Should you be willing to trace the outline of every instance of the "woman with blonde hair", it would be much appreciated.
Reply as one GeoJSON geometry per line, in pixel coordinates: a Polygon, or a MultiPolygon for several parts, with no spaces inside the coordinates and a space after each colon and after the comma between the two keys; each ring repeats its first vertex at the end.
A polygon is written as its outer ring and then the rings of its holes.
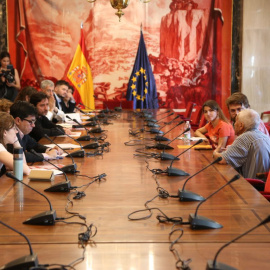
{"type": "Polygon", "coordinates": [[[208,137],[212,145],[216,152],[221,152],[225,149],[227,145],[229,145],[233,143],[235,137],[235,133],[233,127],[228,120],[224,115],[220,107],[216,101],[212,100],[207,100],[203,105],[203,111],[205,118],[208,122],[204,127],[197,129],[194,135],[198,137],[206,138],[208,137]]]}
{"type": "MultiPolygon", "coordinates": [[[[13,117],[9,114],[4,112],[0,112],[0,171],[5,164],[6,169],[13,169],[13,155],[9,153],[6,149],[7,144],[13,144],[14,148],[17,147],[21,147],[16,134],[17,132],[13,117]]],[[[28,174],[30,173],[30,169],[27,165],[24,158],[23,170],[24,174],[28,174]]],[[[0,174],[1,176],[1,171],[0,174]]]]}

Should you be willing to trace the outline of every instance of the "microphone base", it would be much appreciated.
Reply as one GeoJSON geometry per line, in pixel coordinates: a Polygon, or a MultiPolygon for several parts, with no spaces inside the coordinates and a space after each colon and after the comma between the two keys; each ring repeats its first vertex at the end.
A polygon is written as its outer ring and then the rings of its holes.
{"type": "Polygon", "coordinates": [[[18,270],[29,269],[32,267],[38,267],[38,261],[37,254],[34,253],[34,254],[21,257],[10,262],[6,264],[1,267],[0,265],[0,268],[2,270],[18,270]]]}
{"type": "Polygon", "coordinates": [[[97,124],[97,123],[93,121],[91,122],[90,122],[86,124],[82,125],[85,127],[87,127],[96,126],[97,124]]]}
{"type": "Polygon", "coordinates": [[[170,167],[169,168],[168,166],[167,171],[168,176],[188,176],[191,175],[186,172],[176,168],[170,167]]]}
{"type": "Polygon", "coordinates": [[[97,115],[98,120],[99,119],[104,118],[107,116],[103,113],[101,113],[97,115]]]}
{"type": "Polygon", "coordinates": [[[94,121],[98,120],[97,119],[97,117],[95,116],[93,117],[91,117],[91,118],[84,120],[88,122],[89,120],[89,122],[94,121]]]}
{"type": "Polygon", "coordinates": [[[77,129],[78,128],[79,129],[83,128],[83,125],[72,125],[72,129],[77,129]]]}
{"type": "Polygon", "coordinates": [[[32,225],[54,225],[55,223],[56,216],[56,212],[55,210],[51,210],[49,211],[43,212],[35,216],[34,216],[23,222],[23,224],[32,225]]]}
{"type": "Polygon", "coordinates": [[[157,129],[150,129],[150,133],[153,134],[164,134],[164,132],[157,129]]]}
{"type": "Polygon", "coordinates": [[[159,136],[158,135],[153,139],[156,141],[170,141],[170,139],[166,138],[167,137],[159,136]]]}
{"type": "Polygon", "coordinates": [[[75,151],[71,153],[70,153],[65,157],[84,157],[85,155],[85,151],[83,150],[78,150],[76,151],[75,151]]]}
{"type": "Polygon", "coordinates": [[[84,146],[82,147],[85,149],[95,149],[99,147],[99,143],[95,142],[96,143],[91,143],[84,146]]]}
{"type": "Polygon", "coordinates": [[[73,174],[77,172],[77,165],[75,164],[71,164],[73,165],[67,165],[61,168],[61,170],[65,172],[66,173],[71,173],[73,174]]]}
{"type": "Polygon", "coordinates": [[[161,127],[159,125],[152,122],[149,123],[149,121],[147,125],[149,127],[161,127]]]}
{"type": "Polygon", "coordinates": [[[161,153],[160,156],[161,160],[179,160],[181,159],[173,155],[166,153],[161,153]]]}
{"type": "Polygon", "coordinates": [[[170,150],[174,149],[174,148],[168,145],[164,144],[156,144],[155,147],[156,149],[161,150],[170,150]]]}
{"type": "Polygon", "coordinates": [[[159,120],[153,119],[149,118],[151,119],[145,119],[145,121],[150,122],[151,122],[155,123],[159,120]]]}
{"type": "Polygon", "coordinates": [[[197,215],[196,217],[194,214],[190,214],[189,216],[189,220],[191,229],[195,230],[202,229],[219,229],[224,227],[220,224],[212,220],[202,216],[197,215]]]}
{"type": "Polygon", "coordinates": [[[46,192],[68,192],[70,191],[70,187],[71,187],[70,181],[65,181],[67,182],[63,182],[53,185],[50,187],[44,190],[46,192]]]}
{"type": "Polygon", "coordinates": [[[88,132],[93,133],[101,133],[105,131],[100,128],[95,128],[93,129],[92,129],[88,132]]]}
{"type": "Polygon", "coordinates": [[[122,107],[115,107],[114,110],[118,112],[122,112],[122,107]]]}
{"type": "Polygon", "coordinates": [[[182,201],[204,201],[205,199],[205,198],[195,193],[185,190],[179,190],[178,192],[179,200],[182,201]]]}
{"type": "Polygon", "coordinates": [[[84,135],[86,136],[82,136],[76,139],[79,141],[90,141],[91,137],[88,135],[84,135]]]}
{"type": "Polygon", "coordinates": [[[230,266],[219,262],[215,262],[215,266],[213,266],[213,262],[214,261],[210,260],[207,263],[206,270],[238,270],[235,268],[230,266]]]}

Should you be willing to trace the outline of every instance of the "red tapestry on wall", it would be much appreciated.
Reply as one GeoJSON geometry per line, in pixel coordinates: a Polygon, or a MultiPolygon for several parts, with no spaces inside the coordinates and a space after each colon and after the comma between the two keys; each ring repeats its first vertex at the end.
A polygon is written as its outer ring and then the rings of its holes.
{"type": "Polygon", "coordinates": [[[229,81],[230,73],[225,74],[225,79],[223,69],[230,65],[230,59],[222,63],[224,24],[231,24],[230,18],[226,21],[222,16],[229,14],[228,9],[224,14],[224,7],[229,9],[232,5],[225,5],[229,0],[153,0],[147,4],[134,0],[130,1],[129,6],[124,10],[125,14],[119,22],[109,0],[98,0],[93,5],[84,0],[63,0],[13,0],[8,2],[9,33],[16,33],[15,37],[9,36],[10,49],[11,57],[21,76],[21,82],[23,86],[32,85],[38,88],[41,80],[46,79],[58,80],[66,77],[68,69],[74,55],[80,36],[80,26],[83,21],[84,33],[87,52],[86,57],[91,67],[97,106],[101,106],[108,100],[123,100],[125,96],[128,82],[135,60],[140,33],[141,23],[149,57],[152,67],[156,82],[160,105],[172,108],[184,108],[189,100],[201,104],[208,99],[215,99],[221,104],[224,96],[230,95],[228,90],[230,86],[221,80],[229,81]],[[10,14],[13,10],[17,11],[10,14]]]}

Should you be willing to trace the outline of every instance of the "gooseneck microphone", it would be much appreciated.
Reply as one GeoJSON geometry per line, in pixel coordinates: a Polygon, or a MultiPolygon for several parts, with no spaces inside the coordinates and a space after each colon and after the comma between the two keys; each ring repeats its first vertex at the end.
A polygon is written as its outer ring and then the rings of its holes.
{"type": "Polygon", "coordinates": [[[208,165],[203,168],[185,180],[184,184],[181,191],[180,188],[178,192],[179,200],[182,201],[201,201],[205,200],[205,198],[195,193],[185,190],[185,187],[188,181],[195,176],[209,167],[217,163],[222,160],[222,157],[218,157],[217,159],[212,162],[208,165]]]}
{"type": "MultiPolygon", "coordinates": [[[[44,190],[46,192],[69,192],[71,188],[71,186],[70,182],[67,177],[66,173],[59,167],[54,164],[48,160],[44,160],[53,166],[57,169],[63,172],[64,175],[66,180],[65,182],[58,183],[44,190]]],[[[38,154],[34,149],[31,149],[30,152],[35,155],[39,155],[38,154]]]]}
{"type": "MultiPolygon", "coordinates": [[[[89,138],[91,137],[88,135],[87,136],[88,136],[90,141],[90,139],[94,139],[96,142],[88,144],[82,147],[84,149],[95,149],[99,147],[99,143],[97,141],[97,137],[96,139],[95,134],[93,138],[89,138]]],[[[71,118],[67,116],[67,118],[68,118],[72,120],[78,124],[78,125],[86,130],[86,133],[90,132],[86,129],[86,127],[79,123],[76,119],[72,119],[71,118]]]]}
{"type": "Polygon", "coordinates": [[[0,265],[0,269],[4,270],[13,269],[29,269],[32,267],[38,267],[38,261],[37,254],[33,253],[32,247],[30,242],[26,235],[21,232],[18,231],[12,227],[8,225],[0,220],[0,224],[1,224],[11,230],[21,235],[27,242],[29,247],[30,253],[30,255],[23,256],[4,265],[1,267],[0,265]]]}
{"type": "MultiPolygon", "coordinates": [[[[62,166],[62,170],[66,173],[73,173],[73,174],[77,172],[77,166],[72,156],[70,156],[71,159],[73,164],[71,165],[67,165],[63,167],[62,166]]],[[[46,138],[52,143],[57,146],[64,152],[68,155],[70,154],[64,149],[57,144],[46,134],[44,134],[45,139],[46,138]]]]}
{"type": "MultiPolygon", "coordinates": [[[[173,159],[171,162],[170,166],[168,167],[167,168],[167,172],[168,176],[188,176],[189,174],[184,171],[181,170],[177,168],[172,167],[173,162],[177,159],[173,159]]],[[[199,144],[204,141],[201,139],[195,143],[185,150],[175,157],[176,158],[177,158],[183,154],[188,151],[195,146],[199,144]]]]}
{"type": "MultiPolygon", "coordinates": [[[[159,121],[157,120],[152,118],[153,114],[153,113],[148,111],[144,111],[142,112],[144,117],[145,117],[145,121],[155,122],[159,121]]],[[[156,117],[166,113],[170,113],[171,111],[172,110],[168,110],[166,111],[161,113],[157,115],[156,116],[156,117]]]]}
{"type": "Polygon", "coordinates": [[[87,135],[81,136],[76,140],[80,141],[90,141],[91,139],[91,138],[88,134],[88,129],[87,131],[86,127],[81,124],[75,119],[73,119],[67,115],[66,114],[66,118],[67,118],[72,121],[73,121],[78,124],[78,126],[85,129],[87,135]]]}
{"type": "MultiPolygon", "coordinates": [[[[165,123],[163,126],[158,129],[151,128],[150,131],[151,134],[163,134],[164,132],[160,130],[165,127],[168,123],[165,123]]],[[[150,127],[159,127],[159,125],[152,123],[148,123],[147,126],[150,127]]],[[[174,114],[175,113],[170,113],[170,114],[159,120],[159,121],[165,118],[174,114]]]]}
{"type": "Polygon", "coordinates": [[[149,127],[159,127],[159,125],[157,123],[166,118],[174,114],[174,112],[172,112],[170,113],[157,121],[158,122],[153,123],[155,122],[148,122],[147,125],[149,127]]]}
{"type": "Polygon", "coordinates": [[[50,209],[49,211],[46,211],[32,217],[23,222],[23,224],[36,225],[54,225],[55,223],[56,216],[56,212],[57,211],[53,210],[51,203],[47,197],[43,194],[22,181],[18,180],[14,175],[8,172],[6,174],[7,177],[11,178],[17,182],[22,184],[26,186],[45,198],[48,201],[50,209]]]}
{"type": "Polygon", "coordinates": [[[167,144],[158,143],[153,147],[159,150],[170,150],[175,149],[168,144],[170,144],[178,138],[178,137],[187,132],[190,131],[190,128],[188,128],[186,129],[172,140],[167,144]]]}
{"type": "Polygon", "coordinates": [[[262,225],[266,224],[266,223],[270,222],[270,215],[267,217],[262,221],[258,224],[242,234],[230,241],[221,247],[216,254],[214,260],[209,260],[206,267],[206,270],[237,270],[237,269],[230,266],[229,265],[217,262],[217,258],[220,252],[226,247],[232,243],[233,243],[236,241],[249,233],[262,225]]]}
{"type": "Polygon", "coordinates": [[[56,129],[64,135],[65,135],[73,140],[80,145],[81,149],[82,150],[78,150],[68,154],[67,157],[84,157],[85,155],[85,150],[84,152],[83,147],[79,141],[67,134],[64,134],[66,133],[57,127],[56,129]]]}
{"type": "MultiPolygon", "coordinates": [[[[81,103],[78,104],[81,105],[88,109],[89,110],[93,111],[95,114],[97,118],[105,118],[105,116],[104,112],[100,112],[99,115],[96,115],[96,114],[95,110],[81,103]]],[[[95,94],[94,97],[96,98],[95,94]]]]}
{"type": "Polygon", "coordinates": [[[157,141],[170,141],[170,139],[164,137],[164,135],[168,134],[169,132],[178,126],[186,122],[182,120],[183,121],[181,121],[175,126],[161,136],[157,135],[155,136],[154,140],[157,141]]]}
{"type": "MultiPolygon", "coordinates": [[[[92,117],[89,117],[89,115],[78,107],[76,106],[75,108],[83,114],[87,116],[88,117],[90,118],[85,121],[96,121],[97,119],[97,117],[96,116],[92,117]]],[[[85,106],[81,103],[79,103],[79,104],[85,106]]],[[[95,111],[94,113],[96,114],[95,111]]]]}
{"type": "Polygon", "coordinates": [[[189,220],[191,229],[218,229],[223,227],[222,225],[212,220],[202,216],[197,215],[199,207],[206,201],[210,198],[217,193],[226,186],[239,179],[240,177],[239,173],[232,178],[232,179],[222,186],[217,190],[211,194],[204,200],[199,203],[195,211],[195,214],[190,214],[189,216],[189,220]]]}

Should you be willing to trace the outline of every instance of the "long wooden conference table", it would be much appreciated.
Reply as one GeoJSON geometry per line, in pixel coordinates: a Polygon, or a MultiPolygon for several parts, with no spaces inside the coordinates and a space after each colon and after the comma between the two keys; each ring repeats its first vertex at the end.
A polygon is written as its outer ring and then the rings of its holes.
{"type": "MultiPolygon", "coordinates": [[[[77,188],[87,195],[78,200],[73,200],[73,206],[69,205],[69,211],[77,212],[86,217],[86,223],[96,225],[97,233],[86,246],[85,260],[73,267],[77,269],[111,269],[126,270],[145,269],[154,270],[175,269],[178,256],[184,261],[191,259],[189,267],[197,270],[206,269],[207,260],[213,260],[216,253],[221,246],[253,227],[270,214],[270,204],[243,177],[227,186],[201,205],[197,214],[210,218],[223,225],[222,229],[192,230],[188,224],[174,225],[169,222],[162,223],[157,220],[158,210],[152,210],[153,215],[147,219],[132,221],[127,216],[134,211],[145,209],[145,203],[149,200],[148,207],[161,209],[168,217],[180,217],[187,223],[190,214],[195,212],[198,202],[180,202],[178,198],[170,197],[166,198],[154,197],[158,195],[158,185],[164,189],[171,195],[177,195],[178,189],[182,187],[187,176],[170,176],[163,174],[154,176],[147,167],[146,157],[134,156],[136,148],[144,148],[145,144],[156,144],[146,139],[156,136],[146,131],[141,134],[141,138],[131,137],[128,131],[143,128],[143,119],[134,115],[132,111],[119,113],[119,118],[111,118],[112,124],[103,126],[108,137],[106,141],[110,142],[110,151],[96,157],[74,158],[81,175],[95,176],[103,173],[107,175],[106,180],[92,183],[88,188],[77,188]],[[175,252],[170,251],[171,244],[180,234],[182,230],[176,230],[170,238],[171,231],[179,228],[183,230],[183,235],[173,247],[175,252]],[[123,143],[133,140],[128,146],[123,143]]],[[[47,201],[37,193],[3,175],[0,179],[0,220],[8,224],[28,237],[38,258],[40,264],[60,264],[67,265],[82,256],[83,249],[78,243],[78,234],[85,231],[85,227],[74,222],[84,222],[77,217],[65,220],[74,224],[57,223],[51,226],[25,225],[22,221],[49,209],[47,201]]],[[[238,269],[270,269],[270,223],[258,228],[227,247],[219,254],[218,261],[225,263],[238,269]]],[[[237,173],[231,166],[215,164],[196,176],[187,183],[185,188],[206,197],[228,182],[237,173]]],[[[0,266],[29,253],[29,248],[24,238],[0,224],[0,266]]],[[[182,155],[179,161],[173,162],[173,167],[181,169],[192,175],[213,161],[212,151],[191,149],[182,155]]],[[[54,182],[32,182],[25,176],[23,181],[47,196],[58,217],[69,217],[65,210],[69,193],[51,192],[43,192],[49,185],[64,181],[64,175],[55,176],[54,182]]],[[[171,162],[158,159],[148,158],[149,168],[165,170],[171,162]]],[[[88,178],[71,174],[67,174],[72,186],[81,186],[92,181],[88,178]]],[[[184,142],[178,139],[172,142],[173,150],[165,150],[175,156],[185,150],[177,147],[184,142]]],[[[173,139],[184,130],[182,125],[168,133],[167,137],[173,139]]],[[[72,163],[70,157],[65,159],[52,161],[55,165],[72,163]]],[[[69,138],[53,138],[58,143],[75,143],[69,138]]],[[[141,212],[136,217],[146,216],[150,212],[141,212]]],[[[174,123],[163,128],[164,133],[172,127],[174,123]]],[[[143,149],[149,153],[161,151],[153,149],[143,149]]],[[[49,143],[45,138],[42,143],[49,143]]],[[[82,142],[83,145],[90,142],[82,142]]],[[[157,119],[162,117],[158,114],[157,119]]]]}

